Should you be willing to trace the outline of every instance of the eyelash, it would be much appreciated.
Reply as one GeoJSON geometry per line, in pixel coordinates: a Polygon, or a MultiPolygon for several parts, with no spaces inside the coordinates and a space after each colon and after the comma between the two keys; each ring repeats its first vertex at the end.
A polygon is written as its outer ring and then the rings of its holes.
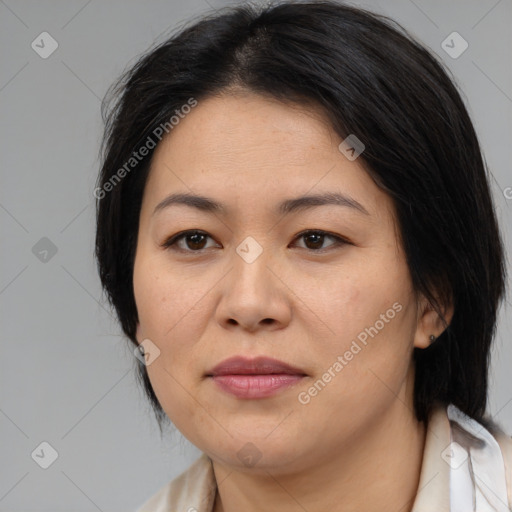
{"type": "MultiPolygon", "coordinates": [[[[351,244],[350,241],[332,233],[321,230],[305,230],[296,235],[294,239],[295,240],[305,237],[306,235],[315,234],[333,239],[336,242],[327,248],[318,250],[305,248],[300,248],[316,253],[322,254],[333,248],[351,244]]],[[[187,253],[203,253],[206,249],[195,250],[175,248],[176,243],[190,235],[196,234],[205,235],[210,238],[212,238],[206,232],[198,230],[186,230],[170,237],[160,247],[178,252],[187,253]]]]}

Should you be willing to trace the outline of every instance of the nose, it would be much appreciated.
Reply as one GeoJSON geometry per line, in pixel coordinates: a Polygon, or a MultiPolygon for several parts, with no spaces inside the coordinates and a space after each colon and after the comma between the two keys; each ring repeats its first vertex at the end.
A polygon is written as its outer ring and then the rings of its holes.
{"type": "Polygon", "coordinates": [[[227,329],[240,328],[252,332],[262,329],[269,330],[283,329],[291,320],[291,309],[290,290],[286,285],[287,278],[280,270],[275,258],[267,251],[263,251],[254,261],[246,260],[237,253],[234,254],[231,269],[220,284],[220,291],[221,295],[216,312],[216,320],[222,327],[227,329]]]}

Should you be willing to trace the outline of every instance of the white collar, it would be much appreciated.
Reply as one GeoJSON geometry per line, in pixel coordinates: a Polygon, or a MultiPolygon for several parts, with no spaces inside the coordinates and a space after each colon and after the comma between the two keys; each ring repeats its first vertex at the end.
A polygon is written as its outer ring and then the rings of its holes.
{"type": "Polygon", "coordinates": [[[477,511],[482,512],[507,512],[511,510],[508,503],[504,458],[498,443],[491,433],[479,423],[465,414],[452,404],[447,407],[447,414],[451,424],[451,440],[446,459],[450,466],[450,477],[451,481],[450,492],[451,512],[457,512],[477,511]]]}

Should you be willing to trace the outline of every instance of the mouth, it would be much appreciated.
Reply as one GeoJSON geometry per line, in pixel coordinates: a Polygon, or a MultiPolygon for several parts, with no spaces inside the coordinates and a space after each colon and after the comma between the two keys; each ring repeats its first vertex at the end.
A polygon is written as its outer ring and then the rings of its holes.
{"type": "Polygon", "coordinates": [[[205,375],[216,384],[219,389],[238,398],[249,399],[264,398],[272,396],[280,391],[295,385],[308,375],[304,371],[291,365],[275,359],[264,357],[252,359],[237,356],[227,359],[216,366],[205,375]]]}

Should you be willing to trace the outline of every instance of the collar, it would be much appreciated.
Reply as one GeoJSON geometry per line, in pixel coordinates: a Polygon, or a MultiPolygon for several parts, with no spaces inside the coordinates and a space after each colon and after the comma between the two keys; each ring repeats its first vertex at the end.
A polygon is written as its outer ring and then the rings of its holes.
{"type": "Polygon", "coordinates": [[[418,489],[411,512],[430,512],[434,510],[438,512],[510,512],[512,508],[512,438],[506,436],[495,423],[492,435],[485,427],[468,416],[452,404],[447,406],[437,403],[433,410],[428,423],[426,440],[418,489]]]}

